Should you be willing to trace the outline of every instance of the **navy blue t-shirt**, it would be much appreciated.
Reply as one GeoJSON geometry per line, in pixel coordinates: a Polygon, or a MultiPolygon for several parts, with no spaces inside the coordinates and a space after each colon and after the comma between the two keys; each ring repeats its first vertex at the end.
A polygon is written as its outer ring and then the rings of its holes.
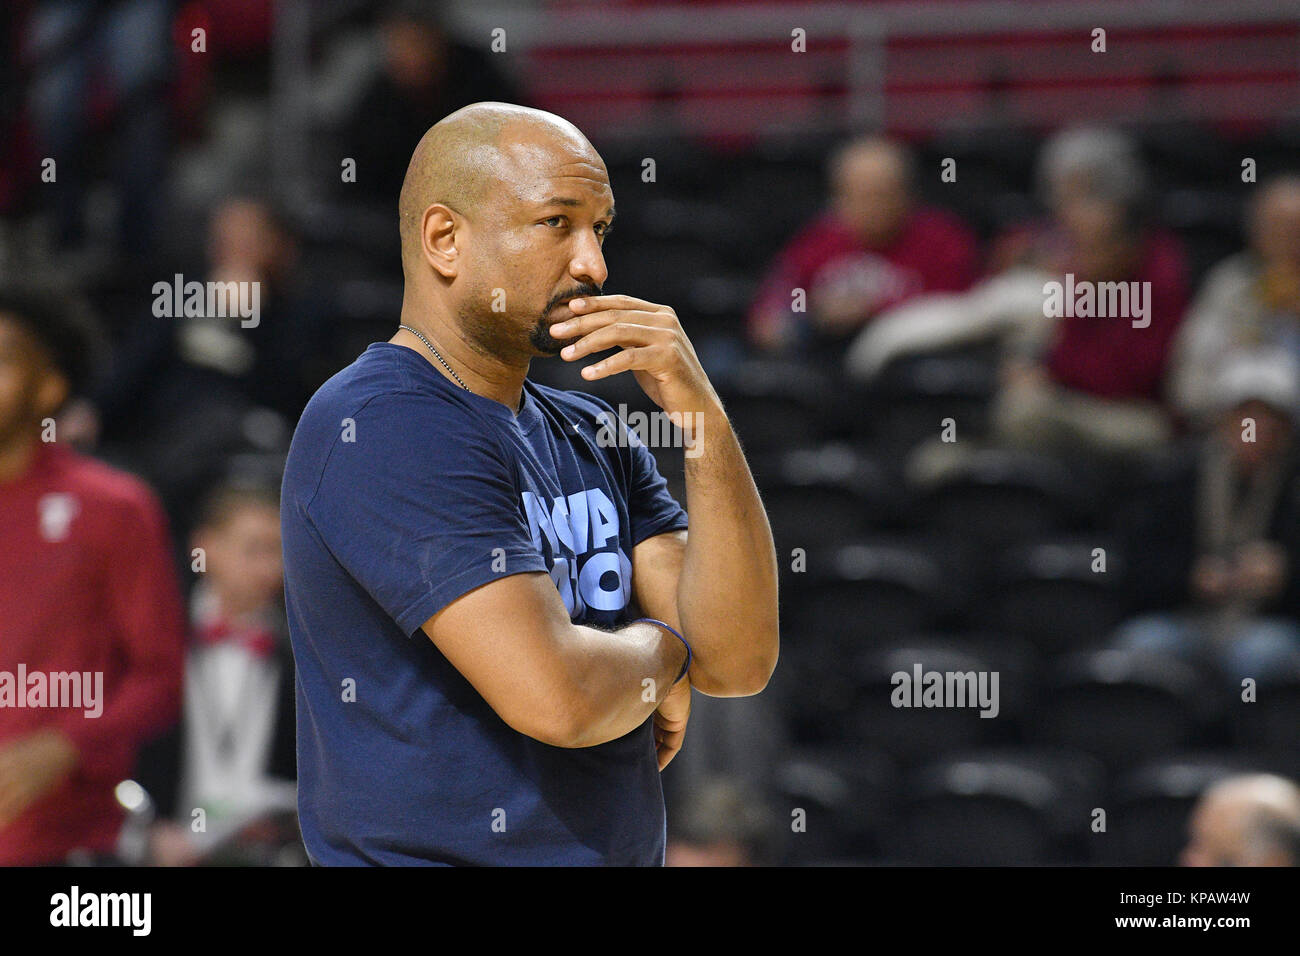
{"type": "Polygon", "coordinates": [[[411,349],[379,341],[324,384],[307,404],[293,437],[281,489],[286,602],[297,673],[297,716],[300,825],[308,855],[319,864],[663,864],[665,813],[650,720],[620,739],[582,749],[555,748],[515,731],[501,719],[420,629],[424,621],[468,591],[512,573],[548,571],[574,623],[612,628],[630,619],[632,549],[650,536],[688,527],[686,513],[668,492],[652,456],[600,398],[525,382],[518,417],[503,404],[458,387],[411,349]],[[611,426],[626,440],[608,442],[611,426]]]}

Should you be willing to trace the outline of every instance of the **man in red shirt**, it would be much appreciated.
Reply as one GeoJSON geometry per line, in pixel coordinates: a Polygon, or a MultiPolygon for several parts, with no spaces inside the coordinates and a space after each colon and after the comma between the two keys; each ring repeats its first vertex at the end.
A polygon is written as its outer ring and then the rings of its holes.
{"type": "Polygon", "coordinates": [[[138,745],[175,722],[179,708],[184,620],[165,517],[153,493],[140,480],[70,449],[54,417],[83,382],[94,358],[83,323],[63,300],[26,291],[0,290],[0,866],[61,863],[75,850],[98,856],[113,854],[125,813],[113,794],[117,784],[131,775],[138,745]]]}
{"type": "Polygon", "coordinates": [[[940,210],[917,206],[912,196],[910,162],[902,147],[884,138],[870,137],[851,141],[832,157],[830,171],[833,193],[831,208],[802,229],[781,252],[758,292],[748,317],[748,338],[762,350],[781,350],[794,346],[844,344],[875,315],[920,293],[963,291],[973,283],[977,267],[977,245],[974,235],[956,218],[940,210]]]}

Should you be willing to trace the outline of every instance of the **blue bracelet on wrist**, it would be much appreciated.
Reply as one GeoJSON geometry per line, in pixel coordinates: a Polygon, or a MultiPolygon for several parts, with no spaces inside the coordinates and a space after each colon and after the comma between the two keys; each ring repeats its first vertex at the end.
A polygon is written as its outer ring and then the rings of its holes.
{"type": "Polygon", "coordinates": [[[687,649],[687,657],[679,674],[673,683],[674,687],[688,672],[692,662],[693,654],[691,647],[682,634],[663,621],[647,617],[642,617],[629,623],[651,623],[666,629],[680,640],[687,649]]]}

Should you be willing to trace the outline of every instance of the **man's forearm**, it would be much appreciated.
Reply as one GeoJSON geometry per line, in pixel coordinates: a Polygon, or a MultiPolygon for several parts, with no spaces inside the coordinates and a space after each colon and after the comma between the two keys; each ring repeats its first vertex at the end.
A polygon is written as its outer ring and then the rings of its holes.
{"type": "Polygon", "coordinates": [[[742,450],[721,405],[711,407],[696,418],[692,438],[696,444],[685,460],[686,496],[690,521],[677,595],[678,612],[687,639],[691,641],[694,655],[691,673],[692,686],[711,696],[746,696],[763,690],[775,667],[779,646],[777,561],[769,522],[742,450]]]}
{"type": "Polygon", "coordinates": [[[665,629],[649,623],[634,623],[614,632],[583,626],[573,626],[568,652],[573,660],[575,715],[568,738],[570,747],[589,747],[622,737],[638,727],[653,713],[669,691],[686,659],[685,645],[665,629]]]}
{"type": "Polygon", "coordinates": [[[777,564],[770,528],[749,469],[722,405],[672,307],[622,295],[599,295],[571,300],[569,307],[576,317],[550,327],[556,336],[578,336],[560,355],[571,361],[612,346],[623,346],[622,351],[582,368],[588,382],[632,369],[647,395],[686,433],[686,494],[690,521],[674,591],[677,617],[696,654],[691,669],[691,686],[713,696],[745,696],[761,691],[774,671],[778,651],[777,564]]]}

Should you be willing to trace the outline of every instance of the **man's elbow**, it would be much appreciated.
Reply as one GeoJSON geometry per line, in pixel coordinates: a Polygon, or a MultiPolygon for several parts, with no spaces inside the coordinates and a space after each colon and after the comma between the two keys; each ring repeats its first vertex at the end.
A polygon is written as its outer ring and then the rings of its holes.
{"type": "Polygon", "coordinates": [[[719,668],[693,666],[691,672],[692,686],[708,696],[721,697],[744,697],[759,694],[766,688],[775,670],[778,656],[778,650],[774,640],[770,652],[752,655],[719,668]]]}
{"type": "Polygon", "coordinates": [[[774,652],[771,658],[749,668],[741,674],[737,681],[734,696],[752,696],[761,693],[768,685],[774,673],[776,665],[776,656],[774,652]]]}
{"type": "Polygon", "coordinates": [[[552,746],[569,749],[591,746],[591,721],[580,700],[552,700],[548,702],[538,702],[520,709],[509,716],[502,715],[503,720],[514,730],[539,742],[552,746]]]}

